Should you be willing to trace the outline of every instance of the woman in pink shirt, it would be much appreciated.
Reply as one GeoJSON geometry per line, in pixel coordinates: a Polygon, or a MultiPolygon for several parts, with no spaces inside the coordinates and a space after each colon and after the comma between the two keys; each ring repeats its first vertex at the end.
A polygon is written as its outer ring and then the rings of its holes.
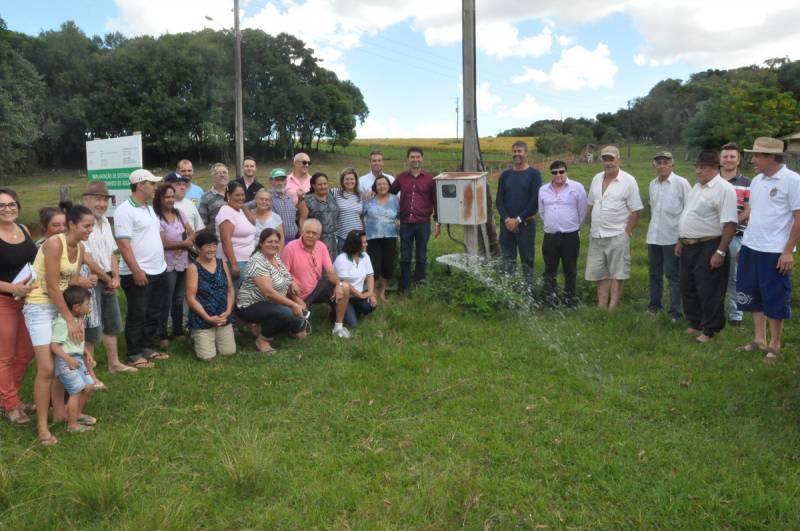
{"type": "Polygon", "coordinates": [[[245,199],[245,190],[243,184],[238,181],[231,181],[226,188],[226,196],[227,204],[220,209],[216,217],[215,222],[220,241],[218,249],[218,258],[227,259],[230,266],[230,271],[237,291],[242,281],[241,273],[254,249],[255,227],[244,207],[245,199]]]}

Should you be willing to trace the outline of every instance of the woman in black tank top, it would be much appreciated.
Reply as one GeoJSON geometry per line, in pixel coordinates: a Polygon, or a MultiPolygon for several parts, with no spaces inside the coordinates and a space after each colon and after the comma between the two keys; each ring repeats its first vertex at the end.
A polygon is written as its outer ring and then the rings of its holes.
{"type": "Polygon", "coordinates": [[[4,417],[13,424],[24,424],[30,421],[25,411],[30,407],[20,402],[18,393],[28,365],[33,355],[33,350],[22,312],[25,297],[32,288],[28,286],[25,279],[13,282],[24,266],[32,263],[36,255],[37,249],[26,228],[16,222],[19,215],[20,207],[17,194],[10,188],[0,187],[0,403],[4,417]]]}

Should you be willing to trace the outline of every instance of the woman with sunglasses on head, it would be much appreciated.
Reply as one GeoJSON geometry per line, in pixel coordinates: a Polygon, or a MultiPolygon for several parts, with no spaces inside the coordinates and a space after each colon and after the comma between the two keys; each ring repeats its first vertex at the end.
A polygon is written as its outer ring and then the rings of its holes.
{"type": "Polygon", "coordinates": [[[587,195],[585,189],[579,182],[568,179],[566,162],[558,160],[552,163],[550,167],[552,178],[550,183],[540,188],[538,197],[539,213],[543,223],[544,237],[542,248],[545,270],[543,277],[545,301],[548,305],[553,305],[560,301],[568,307],[576,307],[577,264],[580,248],[580,229],[587,214],[587,195]],[[560,300],[556,294],[556,284],[559,262],[561,262],[565,279],[564,294],[560,300]]]}
{"type": "Polygon", "coordinates": [[[253,245],[255,234],[255,228],[244,207],[246,195],[244,185],[238,181],[231,181],[226,188],[226,196],[227,204],[221,207],[215,219],[215,223],[220,242],[217,252],[218,258],[227,259],[232,277],[237,291],[242,282],[241,274],[253,250],[253,245]]]}
{"type": "Polygon", "coordinates": [[[388,281],[393,277],[399,222],[399,200],[397,196],[389,193],[391,182],[386,175],[380,175],[374,179],[371,189],[374,195],[364,203],[364,214],[366,229],[366,234],[369,244],[367,251],[373,266],[377,281],[376,294],[380,300],[385,301],[388,281]]]}
{"type": "Polygon", "coordinates": [[[20,210],[20,206],[17,194],[11,188],[1,187],[0,192],[0,403],[3,415],[10,423],[18,425],[28,423],[29,419],[26,410],[31,412],[32,408],[19,400],[19,391],[29,363],[33,355],[33,349],[28,331],[24,321],[23,307],[26,296],[32,291],[31,274],[17,278],[23,269],[34,261],[37,249],[27,228],[17,222],[20,210]]]}

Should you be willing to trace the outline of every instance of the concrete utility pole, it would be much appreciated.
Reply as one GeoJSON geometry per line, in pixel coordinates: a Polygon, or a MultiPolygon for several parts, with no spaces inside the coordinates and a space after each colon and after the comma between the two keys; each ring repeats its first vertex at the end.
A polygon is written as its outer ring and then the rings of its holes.
{"type": "Polygon", "coordinates": [[[239,22],[239,0],[234,0],[234,11],[235,55],[235,122],[236,169],[235,173],[237,177],[241,177],[241,171],[243,163],[243,142],[244,138],[243,131],[243,113],[242,90],[241,38],[239,22]]]}
{"type": "MultiPolygon", "coordinates": [[[[472,172],[484,170],[480,152],[477,125],[476,96],[476,23],[475,0],[462,0],[462,39],[463,81],[463,148],[462,153],[463,171],[472,172]]],[[[487,181],[487,221],[485,225],[476,226],[464,225],[464,240],[468,254],[475,255],[482,254],[486,256],[495,255],[499,252],[499,245],[494,224],[492,203],[490,189],[487,181]]]]}

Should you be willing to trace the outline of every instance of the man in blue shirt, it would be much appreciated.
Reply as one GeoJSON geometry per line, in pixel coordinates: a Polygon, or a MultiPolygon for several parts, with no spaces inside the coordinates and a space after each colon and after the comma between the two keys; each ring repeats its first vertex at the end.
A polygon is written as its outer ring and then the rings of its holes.
{"type": "Polygon", "coordinates": [[[542,182],[540,171],[529,166],[527,158],[528,146],[524,141],[516,141],[512,146],[512,167],[504,171],[499,178],[496,206],[501,220],[500,244],[502,252],[504,272],[513,277],[516,273],[517,249],[521,258],[523,275],[528,291],[532,285],[535,242],[535,216],[538,210],[538,192],[542,182]]]}

